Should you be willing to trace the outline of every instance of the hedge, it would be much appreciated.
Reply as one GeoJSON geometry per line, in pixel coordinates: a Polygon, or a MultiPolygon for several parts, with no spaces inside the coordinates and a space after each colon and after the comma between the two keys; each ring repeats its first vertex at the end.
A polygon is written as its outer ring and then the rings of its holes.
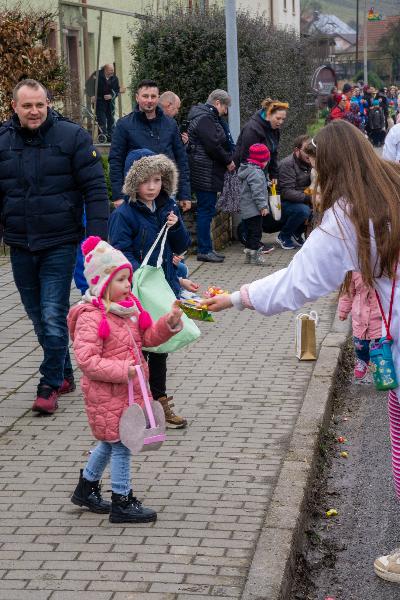
{"type": "MultiPolygon", "coordinates": [[[[131,49],[132,59],[132,92],[140,79],[153,78],[159,83],[161,91],[169,89],[178,94],[182,101],[180,118],[185,119],[191,106],[198,102],[204,102],[213,89],[227,87],[226,71],[225,23],[224,10],[216,8],[204,15],[176,10],[165,15],[153,15],[152,21],[143,21],[135,31],[131,49]]],[[[290,152],[292,138],[306,131],[308,123],[315,114],[315,109],[307,106],[312,72],[315,66],[311,50],[312,40],[303,40],[293,32],[275,29],[260,16],[253,16],[246,12],[238,11],[237,18],[240,88],[240,109],[242,126],[260,106],[261,101],[267,97],[290,102],[288,118],[284,126],[281,147],[281,155],[290,152]]]]}

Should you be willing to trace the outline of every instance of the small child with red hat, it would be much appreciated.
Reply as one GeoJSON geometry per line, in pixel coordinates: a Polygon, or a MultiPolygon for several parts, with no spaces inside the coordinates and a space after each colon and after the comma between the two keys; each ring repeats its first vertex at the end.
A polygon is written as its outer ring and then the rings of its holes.
{"type": "Polygon", "coordinates": [[[128,380],[132,378],[135,397],[139,403],[143,403],[141,388],[136,373],[135,365],[141,365],[145,378],[149,377],[148,367],[142,352],[142,346],[148,347],[157,346],[165,342],[182,329],[181,310],[176,302],[171,306],[171,311],[154,323],[137,298],[131,293],[132,265],[123,253],[99,238],[91,236],[81,244],[84,260],[84,274],[89,287],[78,304],[71,308],[68,317],[68,325],[78,366],[83,373],[81,383],[89,425],[94,436],[99,442],[81,473],[78,484],[71,499],[74,504],[87,507],[93,513],[110,513],[109,521],[116,523],[156,521],[157,515],[154,510],[144,507],[132,493],[130,477],[131,451],[120,441],[119,424],[123,412],[128,406],[128,380]],[[102,499],[100,481],[108,462],[111,466],[112,504],[102,499]]]}
{"type": "Polygon", "coordinates": [[[270,152],[267,146],[263,144],[258,143],[250,146],[249,153],[246,163],[241,164],[238,171],[238,176],[240,183],[240,209],[246,232],[245,255],[245,264],[260,266],[265,265],[265,260],[263,256],[263,247],[261,242],[263,217],[268,214],[268,184],[266,175],[264,171],[270,159],[270,152]]]}

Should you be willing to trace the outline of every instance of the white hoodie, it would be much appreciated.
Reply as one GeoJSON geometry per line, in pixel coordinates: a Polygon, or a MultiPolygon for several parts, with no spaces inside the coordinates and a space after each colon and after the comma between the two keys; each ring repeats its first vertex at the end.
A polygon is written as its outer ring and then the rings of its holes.
{"type": "Polygon", "coordinates": [[[391,128],[388,133],[385,139],[385,143],[383,148],[382,157],[383,159],[392,161],[396,162],[400,162],[400,122],[391,128]]]}

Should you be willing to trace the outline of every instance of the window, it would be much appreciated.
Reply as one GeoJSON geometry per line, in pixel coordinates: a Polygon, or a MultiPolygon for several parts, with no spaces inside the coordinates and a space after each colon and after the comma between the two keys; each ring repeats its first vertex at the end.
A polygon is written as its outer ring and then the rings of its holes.
{"type": "Polygon", "coordinates": [[[294,16],[296,13],[296,0],[292,0],[292,12],[294,16]]]}
{"type": "Polygon", "coordinates": [[[283,0],[283,10],[286,11],[287,11],[287,0],[283,0]]]}

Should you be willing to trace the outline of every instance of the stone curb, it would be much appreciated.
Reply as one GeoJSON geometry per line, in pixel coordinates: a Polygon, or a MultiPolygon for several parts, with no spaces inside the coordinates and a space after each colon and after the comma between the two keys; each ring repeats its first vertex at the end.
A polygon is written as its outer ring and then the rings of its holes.
{"type": "Polygon", "coordinates": [[[242,600],[288,600],[293,579],[296,554],[303,529],[308,492],[314,475],[321,433],[326,427],[331,415],[331,404],[333,387],[337,369],[344,345],[350,332],[350,322],[341,322],[336,314],[331,330],[324,338],[294,430],[292,438],[269,506],[265,517],[242,596],[242,600]]]}

